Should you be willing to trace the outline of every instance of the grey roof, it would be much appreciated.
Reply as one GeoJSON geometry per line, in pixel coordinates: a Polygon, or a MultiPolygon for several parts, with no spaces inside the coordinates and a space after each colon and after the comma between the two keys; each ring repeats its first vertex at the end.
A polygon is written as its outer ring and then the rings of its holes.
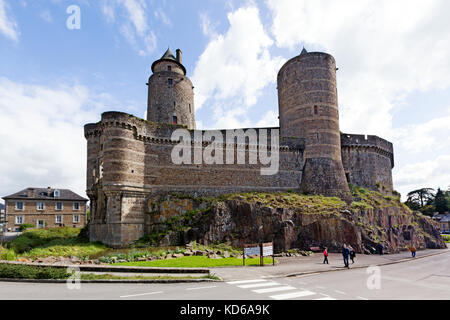
{"type": "Polygon", "coordinates": [[[27,188],[8,196],[2,198],[6,200],[9,199],[29,199],[29,200],[33,199],[40,200],[38,199],[47,200],[69,200],[86,201],[90,200],[79,195],[68,189],[41,188],[27,188]],[[32,189],[34,190],[34,197],[28,197],[28,191],[32,189]],[[54,191],[58,189],[61,195],[57,198],[54,197],[54,191]]]}
{"type": "Polygon", "coordinates": [[[440,221],[441,222],[450,222],[450,214],[448,214],[444,216],[440,221]]]}
{"type": "Polygon", "coordinates": [[[177,61],[176,58],[171,51],[169,47],[167,50],[161,58],[160,60],[167,59],[177,61]]]}
{"type": "Polygon", "coordinates": [[[309,53],[308,52],[303,46],[303,50],[301,51],[301,55],[309,53]]]}
{"type": "Polygon", "coordinates": [[[162,57],[158,60],[154,61],[151,67],[152,72],[154,72],[154,68],[156,64],[162,61],[169,61],[167,60],[174,62],[180,66],[184,73],[185,76],[186,74],[186,69],[176,58],[171,51],[169,47],[162,57]]]}

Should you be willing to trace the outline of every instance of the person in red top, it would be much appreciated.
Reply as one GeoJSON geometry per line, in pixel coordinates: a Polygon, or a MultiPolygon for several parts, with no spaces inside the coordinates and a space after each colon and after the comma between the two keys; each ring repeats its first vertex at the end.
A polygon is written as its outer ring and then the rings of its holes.
{"type": "Polygon", "coordinates": [[[328,259],[328,252],[326,246],[323,252],[324,257],[324,261],[323,264],[329,264],[328,259]]]}

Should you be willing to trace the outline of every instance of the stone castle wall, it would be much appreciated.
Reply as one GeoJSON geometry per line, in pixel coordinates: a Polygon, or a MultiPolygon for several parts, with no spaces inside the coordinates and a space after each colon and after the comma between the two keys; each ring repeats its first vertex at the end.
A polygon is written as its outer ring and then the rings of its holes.
{"type": "Polygon", "coordinates": [[[393,191],[392,169],[394,165],[393,144],[376,136],[341,134],[342,154],[342,158],[343,164],[348,180],[351,184],[376,190],[383,186],[386,191],[393,191]]]}
{"type": "MultiPolygon", "coordinates": [[[[280,128],[266,128],[275,130],[280,143],[279,152],[279,172],[274,175],[261,175],[262,164],[249,164],[249,157],[258,153],[257,142],[245,143],[238,141],[215,143],[223,148],[233,145],[235,160],[238,146],[246,146],[246,164],[226,164],[226,152],[223,150],[223,164],[207,164],[203,161],[180,165],[174,164],[171,155],[173,148],[180,145],[180,138],[172,139],[172,133],[177,129],[187,128],[193,142],[195,136],[217,132],[195,130],[193,86],[181,61],[181,50],[175,59],[169,51],[152,65],[153,74],[149,80],[147,121],[122,112],[105,112],[99,123],[85,125],[85,136],[88,142],[87,177],[87,193],[91,201],[90,237],[92,241],[101,241],[113,246],[122,246],[140,238],[151,229],[145,221],[146,213],[150,212],[155,199],[171,193],[178,193],[202,196],[254,191],[291,191],[340,197],[350,203],[352,199],[348,183],[373,189],[383,186],[388,191],[393,189],[391,170],[394,164],[392,143],[374,136],[350,135],[340,133],[336,77],[336,64],[332,55],[316,52],[307,54],[306,49],[298,56],[288,61],[281,69],[278,75],[278,84],[280,128]]],[[[196,143],[187,142],[183,145],[203,152],[211,142],[196,143]]],[[[263,129],[248,129],[260,133],[263,129]]]]}
{"type": "MultiPolygon", "coordinates": [[[[280,148],[280,171],[274,175],[261,175],[261,164],[248,164],[249,153],[258,152],[252,145],[248,145],[246,164],[226,164],[224,150],[224,164],[205,164],[177,165],[172,163],[171,152],[180,141],[171,141],[172,132],[182,126],[162,124],[142,120],[124,113],[108,112],[103,114],[101,123],[85,126],[85,135],[88,141],[87,192],[91,202],[91,240],[95,241],[99,240],[116,246],[133,241],[144,235],[144,217],[149,208],[151,198],[159,194],[176,193],[188,193],[194,195],[215,195],[227,193],[258,191],[299,191],[302,171],[302,149],[284,146],[280,148]]],[[[203,151],[209,143],[204,143],[201,147],[203,151]]],[[[235,158],[237,149],[235,144],[235,158]]]]}

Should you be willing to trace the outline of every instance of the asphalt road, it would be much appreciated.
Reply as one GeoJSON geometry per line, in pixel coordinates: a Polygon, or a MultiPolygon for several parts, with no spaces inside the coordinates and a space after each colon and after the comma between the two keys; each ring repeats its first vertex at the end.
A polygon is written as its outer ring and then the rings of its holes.
{"type": "Polygon", "coordinates": [[[65,284],[10,283],[6,282],[0,283],[0,299],[101,299],[136,300],[141,299],[164,300],[315,300],[405,300],[450,299],[450,252],[434,256],[380,267],[380,278],[379,284],[374,277],[377,273],[368,274],[366,269],[356,269],[318,274],[292,278],[281,278],[263,277],[243,280],[239,282],[188,283],[184,284],[81,284],[81,290],[69,290],[65,284]],[[367,286],[368,280],[372,290],[367,286]],[[376,284],[382,286],[377,289],[376,284]]]}

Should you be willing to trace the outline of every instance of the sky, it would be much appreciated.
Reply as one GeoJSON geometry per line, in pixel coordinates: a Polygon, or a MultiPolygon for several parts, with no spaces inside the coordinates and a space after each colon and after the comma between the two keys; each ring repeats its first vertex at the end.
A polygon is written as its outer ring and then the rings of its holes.
{"type": "Polygon", "coordinates": [[[395,151],[394,188],[404,196],[410,191],[424,187],[447,189],[450,185],[450,22],[450,0],[267,0],[263,1],[209,0],[0,0],[0,196],[6,196],[28,187],[44,187],[67,188],[85,196],[86,182],[86,142],[83,132],[83,125],[100,121],[101,112],[122,111],[144,118],[146,112],[147,90],[146,83],[151,73],[150,65],[170,47],[173,52],[179,47],[183,52],[183,62],[194,85],[197,128],[208,129],[277,126],[278,108],[276,77],[281,66],[305,47],[309,51],[322,51],[332,54],[337,62],[341,132],[377,135],[393,142],[395,151]]]}

